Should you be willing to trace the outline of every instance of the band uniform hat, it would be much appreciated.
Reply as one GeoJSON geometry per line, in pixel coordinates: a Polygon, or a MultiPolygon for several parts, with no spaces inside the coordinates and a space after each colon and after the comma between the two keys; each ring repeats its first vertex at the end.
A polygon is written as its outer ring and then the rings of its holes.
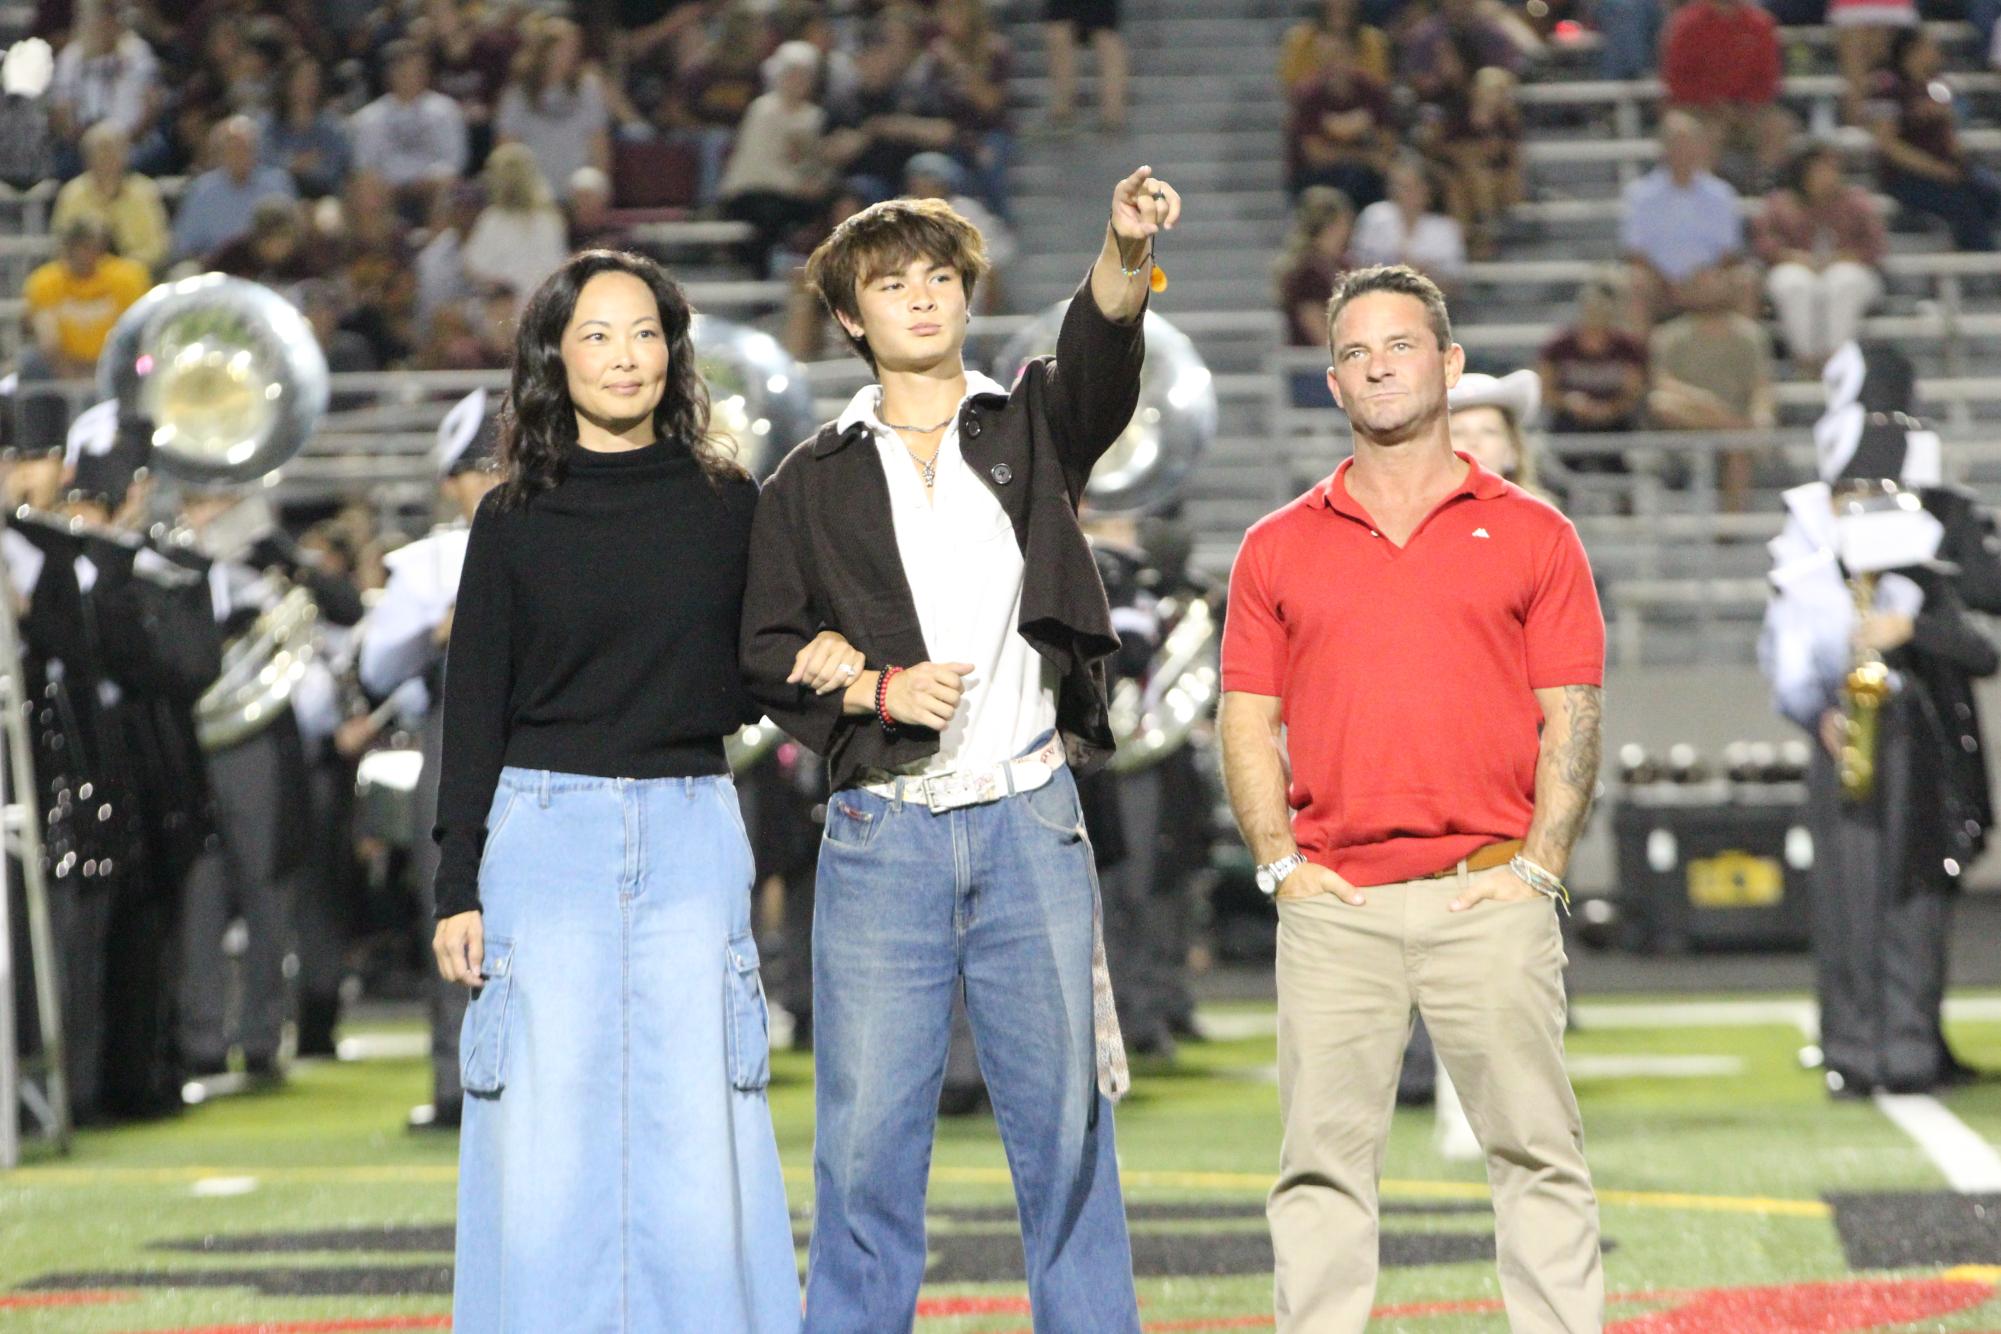
{"type": "Polygon", "coordinates": [[[441,479],[487,467],[496,455],[498,447],[498,425],[495,413],[489,410],[489,392],[480,387],[470,392],[450,409],[439,425],[434,459],[438,475],[441,479]]]}
{"type": "Polygon", "coordinates": [[[67,491],[72,498],[95,500],[115,509],[121,503],[134,480],[146,470],[151,449],[144,431],[131,429],[121,421],[117,400],[105,400],[83,411],[71,424],[65,439],[65,467],[71,478],[67,491]]]}

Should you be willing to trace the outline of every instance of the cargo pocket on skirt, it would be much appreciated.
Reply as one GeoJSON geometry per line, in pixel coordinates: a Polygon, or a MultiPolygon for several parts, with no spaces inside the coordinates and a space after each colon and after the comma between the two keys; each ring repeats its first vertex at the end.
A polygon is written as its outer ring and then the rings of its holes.
{"type": "Polygon", "coordinates": [[[730,1082],[737,1090],[751,1092],[766,1089],[770,1078],[768,1008],[761,984],[759,958],[753,934],[749,930],[730,938],[726,954],[726,1041],[730,1082]]]}
{"type": "Polygon", "coordinates": [[[507,1022],[511,993],[512,942],[490,938],[485,941],[482,968],[484,984],[469,1003],[461,1045],[461,1083],[465,1094],[488,1098],[498,1097],[505,1085],[505,1061],[507,1045],[507,1022]]]}

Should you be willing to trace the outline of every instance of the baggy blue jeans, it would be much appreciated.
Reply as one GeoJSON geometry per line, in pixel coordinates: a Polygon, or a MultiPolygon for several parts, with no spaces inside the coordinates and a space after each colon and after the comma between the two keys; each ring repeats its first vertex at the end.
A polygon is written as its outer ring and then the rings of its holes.
{"type": "Polygon", "coordinates": [[[506,768],[495,796],[481,875],[485,981],[468,1010],[460,1044],[464,1089],[453,1324],[459,1334],[661,1334],[666,1331],[792,1332],[800,1323],[797,1263],[765,1090],[769,1077],[767,1014],[748,911],[752,863],[731,779],[718,777],[633,781],[506,768]]]}
{"type": "Polygon", "coordinates": [[[818,869],[813,935],[817,1117],[814,1220],[809,1257],[805,1327],[814,1334],[889,1334],[910,1330],[925,1263],[924,1203],[955,988],[963,977],[969,1019],[1014,1183],[1035,1329],[1041,1334],[1136,1334],[1139,1326],[1109,1104],[1096,1086],[1091,967],[1096,876],[1073,779],[1065,768],[1041,789],[946,812],[853,789],[832,794],[818,869]]]}

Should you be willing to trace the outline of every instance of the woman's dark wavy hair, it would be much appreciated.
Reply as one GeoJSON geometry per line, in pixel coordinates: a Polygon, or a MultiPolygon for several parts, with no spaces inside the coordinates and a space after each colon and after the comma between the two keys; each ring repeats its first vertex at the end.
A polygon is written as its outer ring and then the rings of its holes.
{"type": "Polygon", "coordinates": [[[630,274],[646,284],[657,301],[668,351],[668,366],[663,395],[653,417],[657,438],[684,443],[713,484],[750,476],[735,460],[732,444],[712,431],[708,390],[698,368],[690,331],[694,312],[678,282],[657,262],[633,253],[600,249],[577,253],[539,286],[518,321],[510,391],[499,421],[498,465],[502,476],[499,505],[517,509],[565,479],[565,451],[578,442],[576,410],[568,392],[561,342],[581,291],[592,278],[609,271],[630,274]]]}

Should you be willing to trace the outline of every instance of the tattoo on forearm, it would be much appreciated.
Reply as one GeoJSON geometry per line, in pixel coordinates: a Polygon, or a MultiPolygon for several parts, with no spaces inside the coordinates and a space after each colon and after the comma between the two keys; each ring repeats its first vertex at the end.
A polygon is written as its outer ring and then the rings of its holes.
{"type": "Polygon", "coordinates": [[[1589,812],[1599,772],[1601,752],[1602,690],[1598,687],[1571,686],[1562,690],[1562,726],[1544,726],[1542,751],[1537,768],[1536,812],[1529,838],[1532,847],[1566,860],[1582,831],[1589,812]]]}
{"type": "Polygon", "coordinates": [[[1563,781],[1588,803],[1598,778],[1601,755],[1602,692],[1599,687],[1573,686],[1564,689],[1563,706],[1567,722],[1566,737],[1556,756],[1563,781]]]}

